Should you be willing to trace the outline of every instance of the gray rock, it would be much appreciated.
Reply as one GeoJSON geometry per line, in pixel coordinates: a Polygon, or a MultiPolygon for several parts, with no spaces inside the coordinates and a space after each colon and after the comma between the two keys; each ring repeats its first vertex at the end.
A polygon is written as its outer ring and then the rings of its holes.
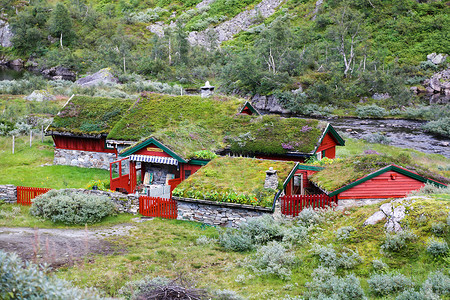
{"type": "Polygon", "coordinates": [[[435,93],[439,93],[447,95],[450,95],[450,68],[445,69],[445,70],[438,72],[433,75],[429,81],[429,86],[433,91],[435,93]]]}
{"type": "Polygon", "coordinates": [[[72,71],[69,69],[59,66],[50,68],[46,69],[43,69],[41,72],[45,77],[54,80],[73,80],[76,78],[76,74],[72,71]]]}
{"type": "Polygon", "coordinates": [[[22,67],[24,65],[24,61],[21,59],[16,59],[11,61],[10,60],[9,65],[14,66],[18,66],[22,67]]]}
{"type": "Polygon", "coordinates": [[[289,113],[289,110],[283,108],[280,104],[277,98],[273,95],[267,96],[256,94],[251,98],[251,102],[254,107],[259,110],[266,111],[273,113],[280,113],[285,114],[289,113]]]}
{"type": "Polygon", "coordinates": [[[366,220],[363,224],[364,225],[374,225],[381,221],[381,220],[385,219],[386,215],[381,211],[378,211],[375,213],[366,220]]]}
{"type": "Polygon", "coordinates": [[[13,36],[13,35],[12,31],[11,31],[8,23],[2,20],[0,20],[0,46],[5,47],[12,47],[12,44],[11,39],[13,36]]]}
{"type": "Polygon", "coordinates": [[[446,54],[441,53],[437,54],[436,53],[432,53],[428,55],[427,56],[427,60],[432,62],[433,64],[438,65],[444,63],[448,55],[446,54]]]}
{"type": "Polygon", "coordinates": [[[394,200],[389,203],[386,203],[380,206],[380,210],[375,213],[364,222],[364,225],[373,225],[386,218],[386,222],[384,226],[386,231],[390,232],[394,231],[395,232],[402,231],[403,229],[401,225],[401,221],[405,218],[406,214],[406,210],[405,206],[401,204],[401,200],[394,200]]]}
{"type": "Polygon", "coordinates": [[[40,102],[54,100],[57,98],[51,94],[46,90],[34,90],[31,94],[24,98],[27,99],[25,100],[32,101],[40,102]]]}
{"type": "Polygon", "coordinates": [[[389,99],[390,97],[389,93],[374,93],[372,96],[373,99],[376,100],[382,100],[389,99]]]}
{"type": "Polygon", "coordinates": [[[80,79],[75,82],[77,84],[84,87],[95,86],[101,84],[115,84],[119,83],[119,80],[113,76],[113,75],[110,68],[104,68],[93,74],[80,79]]]}

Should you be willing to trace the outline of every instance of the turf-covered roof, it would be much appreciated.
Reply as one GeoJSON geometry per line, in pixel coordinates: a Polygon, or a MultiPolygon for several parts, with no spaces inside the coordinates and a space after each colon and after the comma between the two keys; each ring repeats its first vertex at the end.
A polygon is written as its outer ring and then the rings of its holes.
{"type": "Polygon", "coordinates": [[[249,154],[264,154],[313,153],[317,146],[328,123],[316,120],[293,118],[284,118],[276,115],[254,116],[239,114],[239,109],[246,100],[218,96],[210,98],[203,98],[196,96],[173,96],[153,94],[149,94],[140,98],[116,125],[108,136],[108,140],[144,141],[150,137],[155,138],[166,146],[187,159],[193,157],[193,153],[199,150],[207,150],[215,152],[228,148],[234,153],[249,154]]]}
{"type": "Polygon", "coordinates": [[[98,97],[74,96],[63,108],[54,119],[51,125],[47,128],[47,132],[64,134],[85,135],[91,135],[108,134],[112,127],[121,119],[124,112],[133,104],[135,100],[125,99],[102,98],[98,97]]]}
{"type": "Polygon", "coordinates": [[[337,161],[331,164],[325,166],[324,170],[316,173],[309,179],[323,190],[330,192],[335,191],[364,177],[372,174],[379,170],[391,165],[396,165],[407,169],[418,174],[424,178],[428,178],[446,184],[450,182],[450,179],[444,177],[434,173],[416,164],[408,156],[394,157],[386,155],[368,154],[370,155],[365,155],[353,157],[337,161]]]}
{"type": "Polygon", "coordinates": [[[226,156],[216,158],[210,161],[207,165],[203,167],[180,184],[173,192],[174,196],[189,198],[202,199],[220,202],[228,202],[253,205],[255,206],[272,207],[277,190],[264,189],[264,184],[266,176],[266,172],[271,167],[278,172],[278,189],[282,188],[285,180],[296,165],[294,162],[277,161],[238,157],[230,157],[226,156]]]}

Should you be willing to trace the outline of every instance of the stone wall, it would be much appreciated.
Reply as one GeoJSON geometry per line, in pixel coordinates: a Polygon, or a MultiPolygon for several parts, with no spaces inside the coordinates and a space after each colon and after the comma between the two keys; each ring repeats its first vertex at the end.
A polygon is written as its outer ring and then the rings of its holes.
{"type": "Polygon", "coordinates": [[[336,208],[336,209],[340,209],[342,210],[346,208],[353,207],[357,206],[357,207],[374,204],[387,200],[385,199],[341,199],[339,200],[338,201],[338,205],[336,208]]]}
{"type": "Polygon", "coordinates": [[[67,165],[80,167],[91,168],[97,168],[109,170],[109,164],[117,159],[116,154],[112,153],[96,152],[85,151],[75,150],[61,149],[55,148],[54,153],[54,165],[67,165]]]}
{"type": "Polygon", "coordinates": [[[231,227],[237,228],[243,222],[248,218],[261,216],[265,214],[272,214],[271,210],[267,209],[256,209],[250,206],[247,208],[241,208],[244,206],[230,203],[216,203],[211,201],[188,199],[182,199],[174,197],[178,202],[178,220],[187,220],[201,222],[209,225],[231,227]]]}
{"type": "Polygon", "coordinates": [[[0,200],[2,200],[7,203],[16,203],[17,201],[17,193],[16,186],[12,185],[0,185],[0,200]]]}

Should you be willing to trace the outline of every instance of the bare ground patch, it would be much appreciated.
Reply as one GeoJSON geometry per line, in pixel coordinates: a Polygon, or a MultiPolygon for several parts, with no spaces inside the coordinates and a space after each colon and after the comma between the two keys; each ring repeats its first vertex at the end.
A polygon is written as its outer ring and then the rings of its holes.
{"type": "Polygon", "coordinates": [[[0,249],[9,252],[16,252],[22,259],[32,261],[36,263],[45,263],[49,264],[53,267],[58,267],[64,265],[70,265],[93,254],[103,254],[105,255],[125,251],[112,243],[105,239],[110,237],[127,235],[130,229],[134,227],[133,225],[117,225],[104,229],[50,229],[16,228],[0,227],[0,249]]]}

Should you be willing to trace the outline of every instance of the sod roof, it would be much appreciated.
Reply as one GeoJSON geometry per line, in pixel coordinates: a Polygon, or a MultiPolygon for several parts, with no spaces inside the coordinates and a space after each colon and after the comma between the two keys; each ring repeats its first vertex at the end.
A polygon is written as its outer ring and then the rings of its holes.
{"type": "Polygon", "coordinates": [[[278,190],[263,189],[266,176],[266,172],[271,167],[278,172],[278,188],[282,187],[284,182],[297,163],[293,162],[278,161],[249,158],[224,156],[215,158],[184,181],[173,191],[174,195],[185,198],[189,198],[202,199],[221,202],[230,202],[268,207],[272,207],[273,201],[278,190]]]}
{"type": "Polygon", "coordinates": [[[52,123],[47,129],[48,132],[64,134],[85,135],[91,135],[108,134],[114,125],[121,119],[124,112],[133,104],[135,100],[92,97],[82,96],[74,96],[63,108],[55,118],[52,123]]]}
{"type": "Polygon", "coordinates": [[[381,169],[391,165],[396,165],[416,173],[425,178],[429,178],[438,182],[446,184],[450,183],[450,179],[434,173],[414,163],[411,158],[404,156],[395,157],[384,155],[371,154],[369,155],[365,155],[353,157],[337,161],[331,164],[325,166],[324,170],[316,173],[309,179],[323,190],[331,192],[341,188],[381,169]]]}
{"type": "Polygon", "coordinates": [[[147,138],[153,137],[171,149],[185,158],[192,158],[195,151],[202,150],[207,150],[215,152],[228,148],[234,153],[249,154],[313,153],[328,123],[315,120],[292,118],[285,118],[273,115],[253,116],[237,113],[246,100],[224,97],[203,98],[196,96],[173,96],[153,94],[149,94],[142,97],[125,113],[123,118],[118,122],[108,135],[109,140],[143,141],[147,138]]]}

